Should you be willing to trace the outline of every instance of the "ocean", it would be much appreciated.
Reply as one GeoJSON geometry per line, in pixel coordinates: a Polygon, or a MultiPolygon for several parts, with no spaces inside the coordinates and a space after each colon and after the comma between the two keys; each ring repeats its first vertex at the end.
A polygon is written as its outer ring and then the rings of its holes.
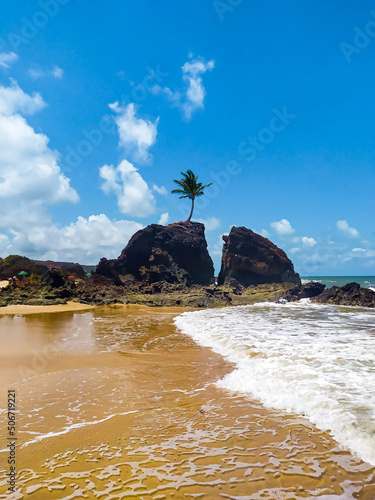
{"type": "Polygon", "coordinates": [[[338,444],[375,466],[375,311],[371,309],[314,304],[305,299],[297,303],[278,304],[268,303],[183,313],[175,319],[176,326],[200,345],[208,347],[234,364],[234,370],[216,382],[216,386],[255,399],[267,407],[293,413],[307,418],[321,430],[329,431],[338,444]]]}

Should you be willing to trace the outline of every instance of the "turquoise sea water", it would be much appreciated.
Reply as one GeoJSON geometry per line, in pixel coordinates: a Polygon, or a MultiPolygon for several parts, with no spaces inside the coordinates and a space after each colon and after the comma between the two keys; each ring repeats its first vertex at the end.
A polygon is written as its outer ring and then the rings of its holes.
{"type": "Polygon", "coordinates": [[[375,276],[301,276],[302,283],[306,283],[310,281],[316,281],[325,284],[328,289],[334,286],[343,286],[348,283],[354,282],[359,283],[361,287],[373,289],[375,292],[375,276]]]}

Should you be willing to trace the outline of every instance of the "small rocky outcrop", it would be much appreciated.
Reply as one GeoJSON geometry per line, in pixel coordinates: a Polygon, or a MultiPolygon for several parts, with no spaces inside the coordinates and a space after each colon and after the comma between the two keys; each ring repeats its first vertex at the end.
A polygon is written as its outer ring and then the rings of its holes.
{"type": "Polygon", "coordinates": [[[315,302],[323,303],[341,305],[355,306],[370,307],[375,308],[375,292],[367,288],[361,288],[358,283],[353,282],[341,287],[335,286],[326,290],[321,294],[313,299],[315,302]]]}
{"type": "Polygon", "coordinates": [[[76,278],[85,278],[85,272],[80,264],[67,262],[41,261],[33,260],[23,256],[15,255],[11,255],[3,259],[0,258],[0,279],[4,280],[10,277],[17,276],[19,272],[23,271],[27,272],[29,276],[34,275],[42,276],[52,269],[60,269],[62,273],[66,276],[72,275],[76,278]]]}
{"type": "Polygon", "coordinates": [[[283,299],[290,301],[295,301],[306,298],[312,298],[317,296],[321,294],[325,289],[326,285],[316,282],[309,282],[309,283],[302,285],[294,287],[287,291],[285,295],[283,295],[283,299]]]}
{"type": "Polygon", "coordinates": [[[48,271],[47,267],[41,264],[26,257],[21,256],[17,255],[11,255],[3,259],[0,259],[0,279],[5,280],[10,277],[17,276],[19,272],[24,271],[31,275],[31,274],[42,275],[48,271]]]}
{"type": "Polygon", "coordinates": [[[218,285],[243,286],[247,287],[254,285],[269,283],[294,283],[300,286],[301,282],[299,276],[294,270],[294,266],[283,250],[279,248],[270,241],[249,229],[245,227],[232,227],[230,234],[227,236],[223,236],[224,243],[221,268],[218,279],[218,285]]]}
{"type": "Polygon", "coordinates": [[[96,273],[111,278],[115,283],[120,285],[136,281],[150,284],[163,281],[168,283],[179,284],[190,286],[194,284],[203,285],[210,285],[214,280],[214,269],[212,260],[208,253],[204,225],[196,222],[181,222],[164,226],[152,224],[134,234],[118,259],[108,260],[104,258],[98,263],[96,273]]]}
{"type": "Polygon", "coordinates": [[[0,307],[8,305],[44,305],[63,304],[75,297],[76,291],[76,286],[74,281],[69,279],[59,270],[53,269],[40,276],[34,273],[26,280],[17,285],[12,284],[0,289],[0,307]]]}
{"type": "Polygon", "coordinates": [[[81,279],[85,278],[85,274],[86,274],[84,269],[81,265],[77,263],[67,262],[59,262],[53,261],[47,260],[49,261],[35,261],[38,265],[44,266],[49,270],[57,269],[61,271],[63,275],[67,276],[72,275],[76,278],[81,278],[81,279]]]}

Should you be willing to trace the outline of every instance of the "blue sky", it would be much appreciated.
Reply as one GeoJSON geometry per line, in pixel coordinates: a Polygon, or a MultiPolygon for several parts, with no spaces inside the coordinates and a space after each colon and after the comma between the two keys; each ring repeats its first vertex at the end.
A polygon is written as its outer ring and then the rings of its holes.
{"type": "Polygon", "coordinates": [[[210,251],[218,270],[221,251],[221,236],[241,224],[265,235],[285,250],[301,274],[375,275],[374,183],[375,147],[375,9],[370,1],[355,0],[262,2],[243,0],[138,1],[132,2],[85,0],[44,0],[6,3],[2,8],[0,40],[0,257],[16,252],[34,258],[77,261],[95,265],[101,256],[116,257],[134,232],[148,223],[181,221],[188,216],[189,203],[170,193],[174,179],[190,167],[203,181],[215,183],[199,202],[194,219],[205,221],[210,251]]]}

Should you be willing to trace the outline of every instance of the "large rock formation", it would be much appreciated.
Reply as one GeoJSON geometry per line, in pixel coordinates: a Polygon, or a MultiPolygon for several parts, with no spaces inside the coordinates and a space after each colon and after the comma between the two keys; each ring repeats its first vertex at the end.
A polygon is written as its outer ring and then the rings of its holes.
{"type": "Polygon", "coordinates": [[[299,276],[294,270],[294,266],[283,250],[279,248],[267,239],[244,227],[232,227],[230,234],[227,236],[223,236],[224,243],[221,268],[218,280],[218,284],[237,285],[247,286],[268,283],[279,283],[283,282],[290,283],[301,284],[299,276]]]}
{"type": "Polygon", "coordinates": [[[212,260],[208,253],[203,223],[176,223],[165,226],[153,224],[135,233],[118,258],[113,260],[101,259],[96,269],[96,273],[109,277],[118,284],[135,280],[150,284],[161,281],[190,285],[194,284],[209,285],[214,281],[214,270],[212,260]]]}
{"type": "Polygon", "coordinates": [[[321,294],[313,299],[315,302],[341,305],[369,307],[375,308],[375,292],[367,288],[361,288],[358,283],[353,282],[341,287],[335,286],[326,290],[321,294]]]}

